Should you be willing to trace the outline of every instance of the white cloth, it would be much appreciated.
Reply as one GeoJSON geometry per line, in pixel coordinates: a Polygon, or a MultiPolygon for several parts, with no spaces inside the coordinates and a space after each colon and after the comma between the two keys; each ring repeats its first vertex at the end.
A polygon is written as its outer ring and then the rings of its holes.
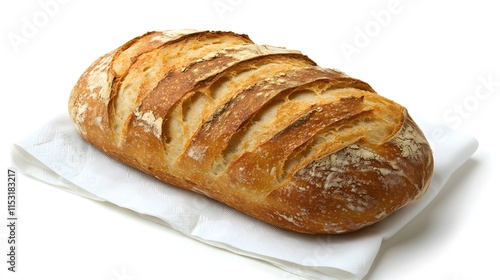
{"type": "Polygon", "coordinates": [[[191,237],[212,245],[243,255],[263,260],[290,272],[312,279],[362,279],[368,272],[379,250],[381,243],[392,236],[424,209],[437,194],[454,171],[470,158],[479,145],[473,137],[460,134],[446,127],[430,124],[417,119],[433,148],[435,160],[435,171],[432,183],[426,195],[417,202],[404,208],[373,226],[350,234],[313,236],[294,233],[260,222],[231,208],[197,194],[170,186],[118,162],[92,147],[81,138],[67,116],[63,115],[54,119],[39,131],[14,144],[12,156],[13,164],[22,172],[54,186],[62,188],[84,197],[108,202],[133,210],[147,218],[163,223],[191,237]]]}

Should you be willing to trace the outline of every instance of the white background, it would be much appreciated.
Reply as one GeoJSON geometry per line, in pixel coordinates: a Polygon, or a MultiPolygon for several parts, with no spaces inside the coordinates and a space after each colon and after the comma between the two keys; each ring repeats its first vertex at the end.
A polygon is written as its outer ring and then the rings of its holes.
{"type": "Polygon", "coordinates": [[[300,50],[324,67],[336,68],[368,82],[381,94],[406,106],[411,114],[423,116],[433,122],[445,124],[476,137],[480,143],[479,150],[457,173],[433,203],[417,218],[383,246],[366,280],[415,279],[440,280],[493,279],[498,276],[498,259],[491,257],[500,251],[498,220],[500,192],[498,186],[499,147],[493,136],[498,129],[500,92],[500,13],[495,1],[432,1],[428,0],[316,1],[211,0],[199,1],[125,1],[27,0],[22,1],[3,1],[0,5],[0,61],[2,101],[1,174],[5,174],[0,194],[0,239],[0,279],[94,279],[98,280],[193,279],[300,279],[268,264],[220,250],[190,239],[170,229],[145,220],[128,211],[72,195],[21,175],[18,181],[18,273],[7,272],[7,197],[7,168],[10,164],[9,150],[12,143],[34,131],[53,117],[65,112],[70,90],[84,69],[98,57],[136,36],[151,30],[189,28],[233,31],[248,34],[256,43],[280,46],[300,50]]]}

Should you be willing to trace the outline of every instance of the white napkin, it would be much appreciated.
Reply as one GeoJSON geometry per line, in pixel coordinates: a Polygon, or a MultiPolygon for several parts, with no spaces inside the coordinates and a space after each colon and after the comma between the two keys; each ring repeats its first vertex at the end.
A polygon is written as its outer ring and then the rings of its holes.
{"type": "Polygon", "coordinates": [[[13,164],[22,172],[54,186],[62,188],[84,197],[113,203],[119,206],[133,210],[147,218],[158,221],[200,241],[243,255],[266,261],[283,269],[310,279],[362,279],[368,272],[379,250],[382,241],[390,238],[427,206],[438,193],[453,172],[471,157],[478,147],[477,141],[472,137],[460,134],[446,127],[430,124],[421,120],[417,120],[427,136],[434,151],[435,163],[435,172],[432,183],[427,194],[417,202],[404,208],[373,226],[350,234],[313,236],[289,232],[261,222],[217,202],[200,195],[170,186],[118,162],[92,147],[81,138],[67,116],[63,115],[54,119],[39,131],[15,144],[12,153],[13,164]]]}

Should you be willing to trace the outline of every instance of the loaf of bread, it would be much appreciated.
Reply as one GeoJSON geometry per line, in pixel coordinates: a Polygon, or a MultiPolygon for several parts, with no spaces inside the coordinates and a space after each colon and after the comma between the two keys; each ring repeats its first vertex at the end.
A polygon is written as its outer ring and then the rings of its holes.
{"type": "Polygon", "coordinates": [[[151,175],[168,184],[203,194],[267,223],[292,231],[314,234],[332,234],[350,232],[373,224],[420,197],[426,192],[433,173],[432,151],[422,132],[404,107],[379,95],[366,83],[336,70],[321,68],[300,52],[272,46],[255,44],[245,35],[219,31],[175,30],[177,31],[149,32],[133,39],[95,61],[83,74],[72,91],[69,102],[69,113],[80,134],[91,144],[117,160],[151,175]]]}

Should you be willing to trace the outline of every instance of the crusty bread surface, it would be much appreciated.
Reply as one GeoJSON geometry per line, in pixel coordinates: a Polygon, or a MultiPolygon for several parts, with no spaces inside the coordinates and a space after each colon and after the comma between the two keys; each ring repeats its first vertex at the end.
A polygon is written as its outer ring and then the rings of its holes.
{"type": "Polygon", "coordinates": [[[80,134],[91,144],[119,161],[151,175],[171,185],[203,194],[272,225],[298,232],[314,234],[330,234],[351,232],[373,224],[423,195],[429,186],[433,171],[432,151],[422,132],[403,106],[379,95],[366,83],[336,70],[318,67],[311,59],[297,51],[253,43],[248,36],[220,31],[177,30],[149,32],[133,39],[95,61],[81,76],[70,95],[69,113],[80,134]]]}

